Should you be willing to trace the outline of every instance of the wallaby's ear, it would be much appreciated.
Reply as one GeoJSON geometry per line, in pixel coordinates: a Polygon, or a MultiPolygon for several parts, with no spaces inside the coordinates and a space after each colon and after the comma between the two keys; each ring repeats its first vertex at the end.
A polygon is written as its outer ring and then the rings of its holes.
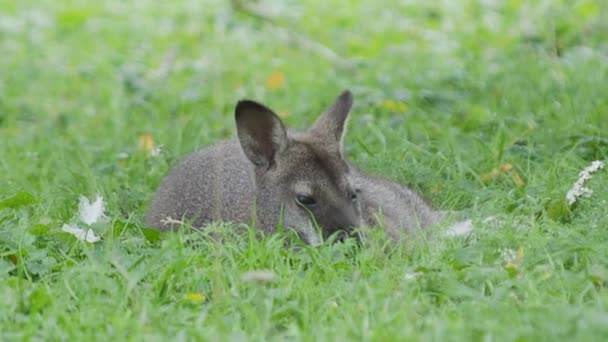
{"type": "Polygon", "coordinates": [[[309,134],[322,141],[327,147],[337,150],[341,155],[342,151],[342,140],[344,133],[346,120],[353,104],[353,94],[348,90],[344,90],[336,99],[332,105],[320,116],[309,130],[309,134]]]}
{"type": "Polygon", "coordinates": [[[242,100],[237,103],[235,110],[235,117],[237,129],[237,135],[243,150],[248,159],[257,167],[269,168],[275,160],[276,155],[284,150],[288,143],[286,130],[281,120],[272,110],[261,104],[254,101],[246,100],[242,100]]]}

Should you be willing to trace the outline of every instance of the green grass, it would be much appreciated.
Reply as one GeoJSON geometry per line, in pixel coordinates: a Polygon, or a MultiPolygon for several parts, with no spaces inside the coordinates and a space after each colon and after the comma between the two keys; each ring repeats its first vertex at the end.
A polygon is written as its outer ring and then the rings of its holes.
{"type": "MultiPolygon", "coordinates": [[[[193,340],[459,340],[474,341],[604,340],[608,335],[608,171],[602,170],[587,184],[595,193],[568,209],[564,195],[590,161],[608,159],[608,7],[605,1],[445,1],[446,7],[426,1],[356,1],[258,2],[264,13],[274,14],[272,23],[235,10],[224,1],[25,1],[4,1],[0,7],[0,294],[0,340],[193,340]],[[227,233],[222,245],[203,234],[158,234],[142,225],[142,218],[154,190],[171,166],[186,153],[234,133],[233,105],[245,96],[275,107],[290,127],[305,128],[344,87],[354,90],[356,102],[346,140],[348,156],[364,169],[414,186],[441,209],[466,209],[478,224],[472,237],[443,239],[440,227],[431,238],[413,236],[407,244],[395,246],[379,231],[359,251],[346,243],[292,251],[284,247],[282,235],[261,240],[227,233]],[[76,221],[79,195],[91,197],[98,193],[106,200],[108,221],[92,226],[103,240],[90,245],[60,231],[63,223],[76,221]],[[240,278],[245,271],[269,269],[277,276],[270,282],[249,282],[240,278]],[[146,132],[163,151],[153,158],[137,144],[146,132]],[[297,42],[305,40],[330,47],[339,58],[330,58],[297,42]],[[503,250],[521,251],[510,265],[501,254],[503,250]],[[270,88],[266,80],[274,74],[285,77],[270,88]],[[493,214],[500,218],[492,224],[481,221],[493,214]],[[512,171],[490,173],[509,163],[512,171]]],[[[229,233],[232,227],[217,225],[210,227],[229,233]]]]}

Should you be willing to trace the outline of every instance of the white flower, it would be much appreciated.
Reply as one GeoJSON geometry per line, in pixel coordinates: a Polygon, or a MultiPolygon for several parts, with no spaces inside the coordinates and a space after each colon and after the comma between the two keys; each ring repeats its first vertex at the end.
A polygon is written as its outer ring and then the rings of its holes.
{"type": "Polygon", "coordinates": [[[502,260],[506,263],[511,263],[517,260],[517,253],[515,250],[507,248],[504,248],[499,250],[501,257],[502,260]]]}
{"type": "MultiPolygon", "coordinates": [[[[79,201],[79,217],[81,221],[87,225],[90,225],[106,218],[104,214],[104,203],[103,198],[98,194],[92,204],[89,199],[84,196],[80,196],[79,201]]],[[[66,232],[75,236],[78,240],[92,243],[102,240],[99,236],[95,235],[94,231],[90,228],[86,230],[79,227],[75,224],[63,224],[62,231],[66,232]]]]}
{"type": "Polygon", "coordinates": [[[161,154],[162,150],[161,151],[162,146],[158,146],[156,147],[155,147],[149,152],[151,157],[157,157],[161,154]]]}
{"type": "Polygon", "coordinates": [[[585,182],[586,182],[593,176],[591,175],[604,167],[604,162],[597,160],[591,163],[591,165],[586,168],[579,174],[579,178],[574,184],[572,188],[567,192],[566,197],[569,205],[573,205],[580,197],[585,197],[587,198],[591,196],[593,192],[591,189],[584,187],[585,182]]]}
{"type": "Polygon", "coordinates": [[[79,209],[79,214],[81,221],[88,225],[90,225],[97,222],[101,219],[105,219],[104,210],[105,205],[103,199],[99,194],[96,198],[92,204],[89,199],[83,196],[80,196],[79,209]]]}
{"type": "Polygon", "coordinates": [[[64,224],[62,227],[62,231],[66,232],[75,236],[78,240],[87,242],[92,243],[99,241],[100,237],[95,235],[94,231],[92,229],[84,230],[75,225],[69,224],[64,224]]]}

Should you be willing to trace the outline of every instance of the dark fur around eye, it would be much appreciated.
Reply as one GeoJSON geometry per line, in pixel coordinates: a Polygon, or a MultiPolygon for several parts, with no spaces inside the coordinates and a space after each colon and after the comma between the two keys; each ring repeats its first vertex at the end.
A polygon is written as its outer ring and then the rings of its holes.
{"type": "Polygon", "coordinates": [[[300,204],[309,207],[313,206],[317,203],[316,202],[314,198],[308,195],[302,194],[297,194],[296,197],[296,201],[300,204]]]}

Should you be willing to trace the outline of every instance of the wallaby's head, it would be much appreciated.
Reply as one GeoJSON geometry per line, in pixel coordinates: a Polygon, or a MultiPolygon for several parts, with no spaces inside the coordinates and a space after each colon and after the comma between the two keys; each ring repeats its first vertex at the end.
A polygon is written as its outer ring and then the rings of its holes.
{"type": "Polygon", "coordinates": [[[321,237],[326,238],[339,231],[348,233],[361,224],[361,216],[357,193],[349,178],[349,165],[344,159],[342,146],[345,124],[353,102],[352,94],[345,90],[305,133],[289,135],[282,121],[271,109],[257,102],[246,100],[239,101],[235,110],[236,123],[239,142],[245,155],[252,162],[255,172],[257,192],[256,199],[257,224],[268,229],[274,229],[281,221],[284,228],[295,232],[304,242],[315,245],[321,242],[321,237]],[[320,236],[316,226],[320,229],[320,236]]]}

